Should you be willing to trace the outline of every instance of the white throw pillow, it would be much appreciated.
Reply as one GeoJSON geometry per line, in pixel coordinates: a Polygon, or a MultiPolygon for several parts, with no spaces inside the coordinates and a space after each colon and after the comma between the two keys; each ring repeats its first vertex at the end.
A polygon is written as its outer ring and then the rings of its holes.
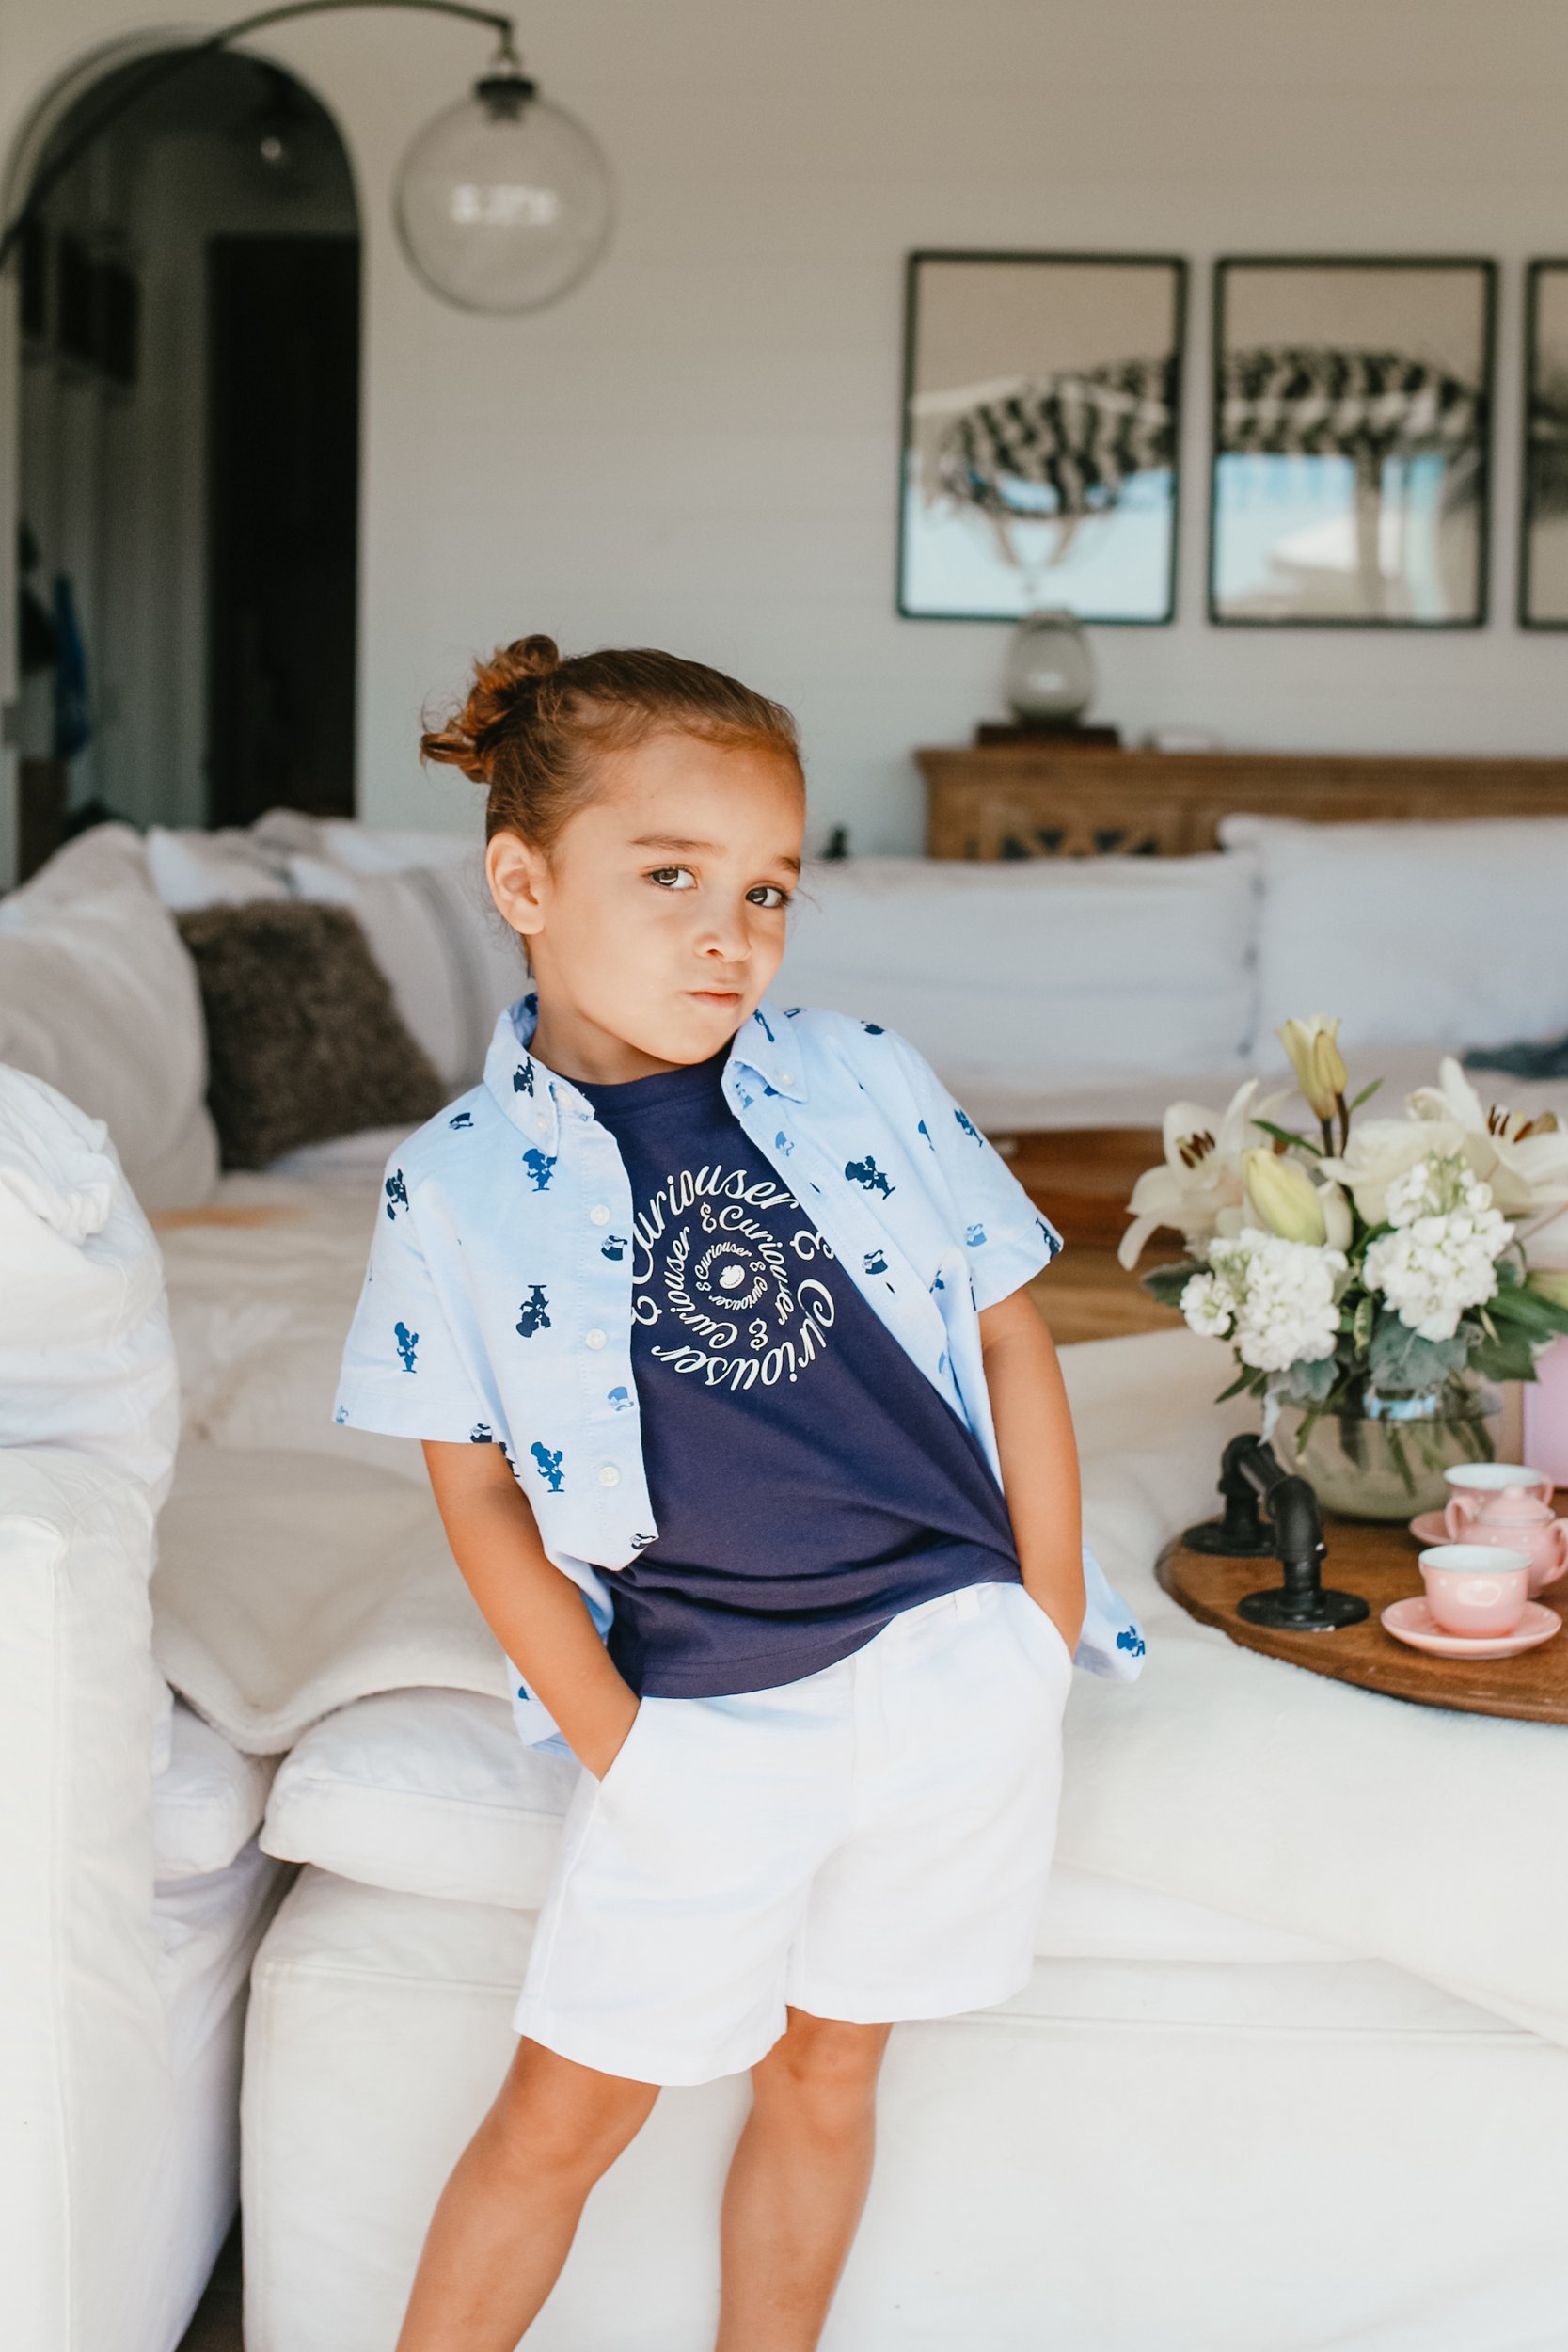
{"type": "Polygon", "coordinates": [[[317,853],[359,873],[373,874],[462,866],[480,866],[483,852],[474,834],[377,829],[341,818],[320,820],[317,853]]]}
{"type": "Polygon", "coordinates": [[[260,899],[279,899],[291,895],[281,854],[258,842],[248,830],[230,829],[212,832],[154,826],[149,830],[146,846],[149,869],[159,896],[170,912],[188,912],[216,905],[238,905],[260,899]]]}
{"type": "Polygon", "coordinates": [[[205,1101],[207,1072],[205,1027],[195,969],[167,911],[136,881],[81,896],[59,895],[48,869],[0,903],[0,1060],[45,1080],[89,1116],[104,1120],[128,1180],[145,1209],[199,1206],[211,1199],[218,1178],[217,1141],[205,1101]]]}
{"type": "Polygon", "coordinates": [[[166,1491],[179,1433],[179,1384],[157,1244],[109,1149],[103,1127],[38,1078],[0,1067],[0,1446],[51,1447],[92,1459],[143,1486],[155,1503],[166,1491]]]}
{"type": "Polygon", "coordinates": [[[1042,1082],[1228,1068],[1248,1049],[1254,1025],[1251,960],[1255,925],[1253,875],[1244,862],[1210,856],[1165,860],[1107,859],[989,863],[886,857],[814,865],[801,882],[777,994],[878,1021],[905,1034],[958,1092],[968,1071],[1006,1072],[1042,1082]]]}
{"type": "Polygon", "coordinates": [[[325,857],[293,855],[288,866],[294,892],[305,899],[340,904],[354,913],[394,994],[401,1016],[445,1082],[457,1089],[480,1077],[498,1014],[523,993],[528,979],[517,940],[493,908],[476,850],[458,861],[385,872],[360,872],[325,857]]]}
{"type": "Polygon", "coordinates": [[[1221,822],[1226,851],[1245,853],[1260,872],[1259,989],[1260,1038],[1286,1019],[1319,1011],[1342,1017],[1347,1044],[1417,1042],[1452,1048],[1496,1044],[1560,1032],[1568,1022],[1568,818],[1503,818],[1470,821],[1319,824],[1233,815],[1221,822]]]}
{"type": "Polygon", "coordinates": [[[25,884],[26,897],[35,901],[67,901],[122,888],[139,889],[150,897],[156,895],[149,866],[145,839],[131,824],[115,821],[96,824],[64,843],[25,884]]]}
{"type": "Polygon", "coordinates": [[[154,1875],[160,1884],[201,1876],[226,1869],[257,1830],[262,1819],[275,1768],[274,1759],[242,1755],[182,1702],[174,1702],[169,1761],[151,1785],[154,1875]]]}
{"type": "Polygon", "coordinates": [[[261,1836],[262,1851],[281,1859],[310,1863],[342,1877],[391,1890],[513,1908],[534,1909],[544,1899],[563,1814],[579,1769],[572,1759],[522,1747],[505,1701],[448,1690],[420,1687],[361,1699],[317,1723],[290,1752],[274,1783],[261,1836]]]}

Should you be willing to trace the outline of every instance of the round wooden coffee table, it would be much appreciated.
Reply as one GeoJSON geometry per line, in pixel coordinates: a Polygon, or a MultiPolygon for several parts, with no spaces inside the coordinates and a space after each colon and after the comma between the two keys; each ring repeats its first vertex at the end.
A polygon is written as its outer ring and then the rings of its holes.
{"type": "MultiPolygon", "coordinates": [[[[1327,1519],[1323,1528],[1328,1549],[1323,1574],[1323,1584],[1360,1595],[1371,1605],[1368,1620],[1336,1631],[1291,1632],[1253,1625],[1238,1614],[1237,1604],[1245,1594],[1280,1582],[1280,1569],[1273,1560],[1225,1558],[1195,1553],[1176,1539],[1161,1555],[1156,1571],[1163,1588],[1197,1620],[1219,1627],[1236,1644],[1328,1677],[1418,1704],[1538,1722],[1568,1724],[1568,1629],[1533,1649],[1510,1658],[1483,1661],[1442,1658],[1415,1650],[1386,1632],[1379,1614],[1391,1601],[1422,1592],[1416,1539],[1403,1528],[1327,1519]]],[[[1542,1594],[1544,1603],[1568,1617],[1568,1578],[1542,1594]]]]}

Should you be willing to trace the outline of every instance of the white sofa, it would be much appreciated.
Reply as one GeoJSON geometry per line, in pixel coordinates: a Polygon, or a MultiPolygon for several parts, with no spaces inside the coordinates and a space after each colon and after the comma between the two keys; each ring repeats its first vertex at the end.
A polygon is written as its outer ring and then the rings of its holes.
{"type": "Polygon", "coordinates": [[[237,2203],[239,2057],[250,1962],[288,1873],[256,1844],[271,1775],[177,1703],[152,1665],[150,1596],[155,1510],[168,1486],[178,1427],[176,1375],[155,1243],[99,1126],[38,1081],[5,1069],[0,1080],[0,2334],[8,2352],[168,2352],[186,2326],[237,2203]]]}
{"type": "MultiPolygon", "coordinates": [[[[1560,1897],[1468,1808],[1459,1847],[1413,1794],[1455,1756],[1543,1839],[1568,1792],[1551,1731],[1428,1719],[1244,1656],[1170,1609],[1149,1576],[1159,1541],[1206,1507],[1219,1442],[1238,1422],[1205,1344],[1180,1334],[1070,1352],[1095,1540],[1151,1628],[1151,1666],[1134,1692],[1075,1693],[1062,1857],[1031,1991],[1006,2013],[902,2032],[890,2074],[884,2168],[830,2340],[842,2352],[971,2342],[1011,2352],[1054,2338],[1083,2352],[1440,2352],[1554,2344],[1568,2277],[1556,2210],[1568,2140],[1560,1897]],[[1457,1872],[1477,1899],[1444,1900],[1457,1872]]],[[[356,1291],[387,1136],[321,1145],[264,1177],[216,1179],[200,1102],[199,1025],[166,904],[305,888],[356,904],[368,929],[423,921],[423,982],[402,977],[404,1010],[455,1087],[516,968],[479,906],[468,847],[279,821],[233,839],[87,835],[0,911],[0,1057],[33,1061],[110,1122],[135,1182],[175,1218],[162,1238],[182,1390],[183,1444],[153,1589],[155,1654],[256,1793],[281,1755],[261,1842],[277,1865],[304,1864],[255,1966],[243,2114],[248,2352],[378,2352],[390,2339],[434,2188],[505,2063],[508,2013],[570,1767],[518,1753],[506,1727],[499,1661],[446,1558],[413,1449],[330,1426],[336,1352],[356,1291]],[[168,974],[158,1029],[102,983],[118,940],[129,966],[168,974]]],[[[1268,1054],[1269,1023],[1289,1010],[1341,1009],[1368,1067],[1433,1063],[1433,1048],[1568,1027],[1568,971],[1549,923],[1566,829],[1363,829],[1349,865],[1344,839],[1253,830],[1223,857],[1154,866],[976,869],[866,860],[808,876],[785,991],[855,1008],[909,1032],[992,1126],[1152,1121],[1176,1089],[1216,1101],[1268,1054]],[[1475,915],[1506,888],[1513,955],[1475,915]]],[[[677,2352],[700,2342],[714,2286],[706,2214],[736,2107],[728,2087],[673,2097],[595,2203],[539,2345],[677,2352]]],[[[121,1647],[122,1746],[147,1700],[137,1637],[121,1647]]],[[[131,1770],[119,1796],[127,1851],[151,1800],[131,1770]]],[[[227,2176],[214,2159],[197,2240],[211,2245],[227,2176]]],[[[137,2109],[119,2144],[148,2155],[155,2133],[137,2109]]],[[[29,2274],[57,2280],[67,2254],[40,2244],[29,2274]]],[[[163,2219],[201,2201],[171,2173],[163,2219]]],[[[1565,1086],[1509,1092],[1568,1105],[1565,1086]]]]}

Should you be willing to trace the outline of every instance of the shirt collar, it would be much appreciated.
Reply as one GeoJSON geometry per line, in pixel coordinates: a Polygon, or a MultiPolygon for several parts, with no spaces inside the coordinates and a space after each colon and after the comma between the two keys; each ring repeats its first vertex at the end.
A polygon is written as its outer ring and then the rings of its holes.
{"type": "MultiPolygon", "coordinates": [[[[592,1118],[592,1105],[573,1083],[551,1071],[530,1050],[538,1019],[537,993],[531,990],[499,1016],[484,1065],[484,1084],[508,1118],[546,1158],[558,1153],[562,1118],[592,1118]]],[[[743,1073],[754,1073],[767,1090],[798,1103],[808,1097],[790,1021],[774,1000],[765,997],[735,1036],[723,1073],[726,1093],[751,1100],[743,1073]]]]}
{"type": "Polygon", "coordinates": [[[760,1078],[766,1089],[798,1103],[807,1100],[808,1091],[800,1066],[798,1037],[793,1033],[793,1024],[777,1001],[766,996],[736,1035],[724,1073],[727,1088],[744,1087],[739,1073],[747,1069],[760,1078]]]}

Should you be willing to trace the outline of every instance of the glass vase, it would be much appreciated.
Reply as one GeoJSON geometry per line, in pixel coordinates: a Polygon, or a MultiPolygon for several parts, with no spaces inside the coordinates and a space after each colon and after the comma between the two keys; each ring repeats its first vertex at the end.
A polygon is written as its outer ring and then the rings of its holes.
{"type": "Polygon", "coordinates": [[[1423,1395],[1385,1395],[1368,1382],[1356,1396],[1355,1409],[1327,1413],[1291,1406],[1281,1406],[1273,1436],[1274,1449],[1283,1467],[1308,1479],[1324,1509],[1345,1518],[1384,1522],[1402,1521],[1445,1503],[1449,1495],[1443,1471],[1461,1463],[1496,1459],[1503,1403],[1497,1391],[1477,1377],[1460,1375],[1423,1395]]]}

